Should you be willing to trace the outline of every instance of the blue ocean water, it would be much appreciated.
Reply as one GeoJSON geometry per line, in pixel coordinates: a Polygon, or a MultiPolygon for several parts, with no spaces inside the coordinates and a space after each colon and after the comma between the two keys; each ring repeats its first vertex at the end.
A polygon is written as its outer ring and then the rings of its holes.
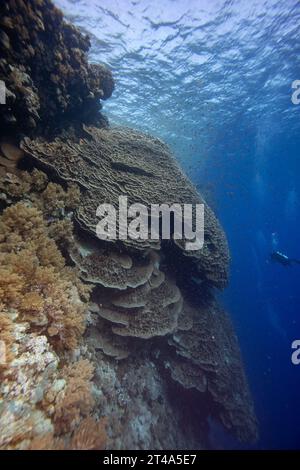
{"type": "Polygon", "coordinates": [[[239,339],[260,424],[260,440],[255,447],[265,449],[300,448],[300,367],[291,363],[291,341],[300,338],[300,266],[285,267],[270,261],[270,252],[275,249],[300,259],[299,229],[300,201],[300,106],[292,103],[292,82],[300,78],[300,4],[297,0],[55,0],[66,16],[90,35],[92,42],[90,61],[108,63],[116,80],[116,89],[112,98],[104,103],[104,111],[113,123],[130,125],[161,137],[169,144],[186,172],[203,193],[218,215],[228,236],[232,257],[230,286],[221,296],[231,314],[239,339]]]}

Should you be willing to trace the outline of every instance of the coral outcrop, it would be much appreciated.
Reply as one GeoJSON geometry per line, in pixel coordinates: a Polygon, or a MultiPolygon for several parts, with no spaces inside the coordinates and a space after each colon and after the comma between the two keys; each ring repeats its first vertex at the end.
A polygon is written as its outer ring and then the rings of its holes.
{"type": "Polygon", "coordinates": [[[53,142],[43,139],[30,140],[26,138],[21,146],[27,157],[38,167],[52,173],[64,184],[78,184],[81,189],[81,199],[74,216],[80,233],[87,235],[76,238],[70,254],[83,280],[95,284],[92,295],[93,309],[101,319],[98,327],[99,349],[113,357],[122,358],[143,347],[143,343],[160,337],[161,347],[160,360],[170,373],[170,377],[184,389],[195,390],[205,395],[212,404],[212,413],[220,419],[222,423],[242,440],[254,439],[256,434],[256,422],[236,339],[228,317],[216,305],[211,293],[211,286],[222,287],[226,286],[229,255],[225,236],[217,220],[209,207],[205,205],[205,242],[203,250],[186,251],[182,242],[174,239],[166,245],[163,240],[128,240],[106,243],[96,239],[96,210],[99,203],[109,201],[117,207],[120,193],[128,195],[128,203],[138,202],[148,206],[152,203],[200,203],[204,202],[176,164],[168,148],[159,140],[126,128],[100,129],[84,127],[88,134],[78,142],[73,139],[64,140],[57,137],[53,142]],[[195,295],[188,284],[196,286],[196,305],[189,305],[190,297],[195,295]],[[124,342],[113,337],[125,337],[124,342]],[[110,341],[114,346],[109,348],[110,341]]]}
{"type": "Polygon", "coordinates": [[[7,2],[1,2],[0,11],[0,80],[5,81],[6,91],[6,106],[0,106],[0,124],[1,132],[16,132],[36,133],[37,128],[47,128],[52,131],[62,123],[74,121],[73,116],[79,114],[84,122],[95,122],[104,120],[99,113],[100,105],[100,99],[106,99],[110,97],[114,87],[114,83],[111,73],[103,64],[88,64],[86,54],[90,46],[89,38],[81,33],[72,25],[65,22],[61,12],[48,0],[16,0],[7,2]]]}
{"type": "Polygon", "coordinates": [[[80,345],[86,322],[85,318],[86,306],[80,295],[80,291],[85,292],[85,288],[78,279],[76,288],[76,274],[66,267],[64,259],[55,242],[49,236],[47,225],[40,211],[28,203],[19,202],[6,208],[0,218],[0,341],[3,346],[0,370],[1,379],[0,394],[1,409],[0,416],[0,448],[11,449],[25,449],[40,448],[42,442],[47,441],[48,448],[78,448],[78,435],[85,434],[88,443],[93,440],[97,446],[101,437],[101,446],[104,447],[105,431],[102,422],[93,421],[91,415],[94,404],[91,389],[91,381],[93,374],[93,365],[87,360],[73,361],[72,354],[80,345]],[[96,435],[88,434],[84,419],[94,422],[96,435]],[[60,364],[67,359],[70,364],[60,370],[60,364]]]}
{"type": "Polygon", "coordinates": [[[184,306],[192,312],[192,326],[189,330],[175,332],[168,341],[171,348],[164,361],[164,365],[170,372],[172,379],[178,382],[185,388],[189,389],[193,388],[210,396],[213,402],[213,414],[217,415],[221,420],[224,426],[235,433],[241,441],[246,441],[255,439],[257,425],[251,399],[242,365],[237,339],[227,313],[221,310],[214,301],[206,302],[195,307],[188,305],[184,306]]]}
{"type": "Polygon", "coordinates": [[[228,315],[218,305],[214,297],[214,288],[225,288],[228,278],[229,252],[225,235],[213,212],[180,169],[168,147],[159,139],[128,128],[111,128],[99,112],[100,100],[110,97],[114,86],[111,74],[104,66],[87,64],[86,55],[90,40],[62,19],[62,15],[49,0],[17,0],[1,4],[0,61],[0,79],[5,81],[7,89],[7,105],[1,105],[0,182],[0,449],[201,449],[210,447],[210,416],[243,442],[257,438],[257,424],[236,337],[228,315]],[[105,201],[117,207],[121,195],[128,197],[128,204],[205,204],[205,237],[203,250],[187,251],[184,242],[173,237],[166,241],[159,235],[157,239],[102,241],[96,237],[97,206],[105,201]]]}
{"type": "MultiPolygon", "coordinates": [[[[228,316],[217,307],[210,290],[217,278],[206,273],[205,260],[201,264],[201,257],[185,255],[182,248],[173,241],[173,248],[160,241],[153,251],[151,246],[137,248],[123,244],[101,242],[78,223],[77,213],[83,208],[82,201],[88,191],[89,180],[76,181],[61,172],[58,178],[65,186],[49,180],[41,169],[33,168],[30,173],[16,168],[12,174],[7,169],[0,179],[1,189],[5,195],[4,202],[8,206],[2,216],[3,250],[8,259],[7,263],[15,276],[14,263],[19,264],[13,252],[21,250],[24,269],[32,271],[24,273],[18,267],[17,274],[30,279],[34,286],[39,285],[33,270],[36,264],[40,271],[47,269],[47,281],[54,287],[41,291],[27,282],[25,286],[16,278],[20,301],[16,306],[21,319],[25,318],[35,326],[36,333],[44,335],[55,354],[62,354],[61,345],[70,350],[76,349],[84,330],[82,309],[75,304],[86,300],[91,289],[91,304],[85,304],[92,319],[87,330],[86,343],[97,370],[109,365],[112,374],[128,373],[135,356],[142,353],[146,362],[151,360],[156,373],[167,386],[172,388],[171,383],[178,384],[184,397],[186,393],[199,394],[199,402],[209,404],[209,413],[217,418],[241,440],[254,440],[256,435],[256,421],[236,339],[228,316]],[[176,257],[186,259],[179,271],[173,268],[176,257]],[[55,310],[51,310],[50,295],[54,296],[55,310]],[[197,295],[190,289],[189,282],[195,283],[197,295]],[[72,219],[77,224],[77,231],[74,235],[72,219]],[[96,362],[101,351],[101,366],[96,362]],[[65,253],[66,259],[61,255],[60,249],[65,253]],[[23,202],[15,203],[21,196],[23,202]],[[34,265],[34,256],[38,259],[34,265]]],[[[45,147],[52,148],[52,144],[27,141],[22,145],[24,161],[33,162],[37,167],[45,169],[51,175],[45,156],[45,147]]],[[[110,446],[122,445],[115,431],[113,422],[108,420],[110,446]]],[[[74,430],[69,431],[63,441],[72,446],[74,430]]],[[[228,252],[223,255],[223,274],[227,271],[228,252]]],[[[6,335],[11,345],[11,325],[9,321],[6,326],[6,335]]],[[[106,412],[114,395],[108,401],[103,399],[106,412]]],[[[58,436],[54,435],[53,447],[58,446],[58,436]]],[[[68,140],[68,146],[75,149],[77,144],[68,140]]],[[[7,296],[13,295],[7,289],[7,296]]],[[[216,238],[225,236],[221,233],[216,238]]]]}

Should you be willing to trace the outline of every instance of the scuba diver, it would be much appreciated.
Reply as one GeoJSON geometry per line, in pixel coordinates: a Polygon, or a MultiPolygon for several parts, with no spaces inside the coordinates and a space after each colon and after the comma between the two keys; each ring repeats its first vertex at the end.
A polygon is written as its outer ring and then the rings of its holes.
{"type": "Polygon", "coordinates": [[[272,260],[281,264],[285,266],[290,266],[294,263],[296,264],[300,264],[300,260],[298,259],[290,258],[286,255],[278,251],[273,251],[271,254],[271,258],[272,260]]]}

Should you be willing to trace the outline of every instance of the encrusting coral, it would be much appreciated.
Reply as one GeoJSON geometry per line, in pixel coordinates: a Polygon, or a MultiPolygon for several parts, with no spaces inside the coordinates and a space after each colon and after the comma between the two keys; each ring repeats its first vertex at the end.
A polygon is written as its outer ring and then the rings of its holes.
{"type": "Polygon", "coordinates": [[[0,258],[1,262],[0,275],[0,339],[5,346],[5,359],[0,367],[1,380],[0,399],[3,405],[0,414],[1,433],[0,440],[0,448],[40,448],[46,437],[50,448],[71,448],[85,444],[78,442],[79,436],[86,439],[89,446],[103,444],[105,435],[103,424],[94,422],[89,431],[83,419],[92,419],[90,415],[94,403],[91,392],[91,381],[94,367],[87,360],[71,363],[59,370],[60,356],[65,351],[73,351],[78,347],[85,328],[85,315],[86,305],[82,301],[76,285],[70,281],[70,268],[66,268],[65,261],[54,240],[49,238],[47,225],[39,209],[20,202],[5,209],[0,218],[0,258]]]}

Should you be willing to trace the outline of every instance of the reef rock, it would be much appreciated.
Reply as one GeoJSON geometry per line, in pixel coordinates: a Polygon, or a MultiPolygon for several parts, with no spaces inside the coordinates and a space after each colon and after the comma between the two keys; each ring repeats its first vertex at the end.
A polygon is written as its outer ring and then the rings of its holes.
{"type": "Polygon", "coordinates": [[[109,202],[117,207],[119,195],[127,195],[129,204],[138,202],[142,204],[205,203],[201,197],[179,168],[166,145],[158,139],[127,128],[106,128],[84,127],[85,136],[78,139],[68,138],[24,140],[22,147],[28,160],[64,184],[77,184],[81,191],[81,200],[73,215],[79,234],[74,240],[69,252],[82,280],[93,284],[92,300],[93,306],[92,310],[98,317],[93,335],[95,348],[116,359],[125,359],[143,349],[146,341],[150,352],[158,340],[158,363],[170,372],[170,378],[180,385],[183,390],[194,391],[204,396],[211,405],[211,414],[219,418],[221,422],[241,440],[254,440],[256,435],[256,421],[235,335],[228,317],[217,306],[211,294],[211,286],[222,288],[226,285],[229,256],[225,235],[211,209],[205,204],[205,240],[203,250],[186,251],[182,242],[174,239],[167,244],[162,240],[120,240],[107,242],[96,239],[96,209],[100,203],[109,202]],[[190,299],[195,295],[188,285],[192,283],[196,288],[195,305],[190,305],[190,299]]]}
{"type": "Polygon", "coordinates": [[[18,0],[0,3],[0,80],[4,80],[6,91],[6,105],[0,106],[0,121],[1,133],[15,132],[38,133],[37,126],[43,133],[47,129],[53,131],[63,123],[74,122],[74,117],[79,115],[82,122],[100,122],[103,117],[99,114],[100,100],[110,98],[114,87],[114,82],[110,71],[102,64],[88,64],[86,54],[90,46],[89,38],[80,33],[76,27],[65,22],[61,12],[48,0],[18,0]]]}
{"type": "MultiPolygon", "coordinates": [[[[34,160],[36,165],[54,173],[64,182],[75,182],[83,189],[81,203],[76,213],[76,219],[82,229],[95,236],[97,222],[96,211],[99,204],[108,202],[118,208],[119,196],[127,195],[129,204],[142,204],[149,208],[151,204],[200,204],[204,202],[200,195],[182,172],[168,148],[161,140],[128,128],[99,129],[94,127],[84,128],[88,132],[87,137],[78,141],[57,138],[52,141],[26,139],[22,147],[34,160]]],[[[227,280],[229,253],[225,236],[216,218],[210,208],[205,203],[205,237],[203,249],[194,251],[185,250],[182,241],[174,239],[174,243],[181,252],[192,261],[202,278],[219,287],[225,287],[227,280]]],[[[148,248],[160,248],[159,240],[134,240],[128,239],[121,242],[127,247],[144,251],[148,248]]]]}
{"type": "MultiPolygon", "coordinates": [[[[186,389],[196,389],[202,393],[206,393],[213,403],[213,409],[212,413],[219,417],[226,428],[233,431],[241,441],[252,441],[256,439],[257,431],[257,424],[249,391],[241,360],[237,339],[228,315],[213,301],[198,305],[198,308],[192,307],[193,313],[192,319],[193,323],[192,327],[186,331],[178,331],[168,340],[171,350],[164,360],[165,366],[170,372],[172,379],[178,382],[186,389]]],[[[191,309],[191,306],[185,307],[191,309]]]]}

